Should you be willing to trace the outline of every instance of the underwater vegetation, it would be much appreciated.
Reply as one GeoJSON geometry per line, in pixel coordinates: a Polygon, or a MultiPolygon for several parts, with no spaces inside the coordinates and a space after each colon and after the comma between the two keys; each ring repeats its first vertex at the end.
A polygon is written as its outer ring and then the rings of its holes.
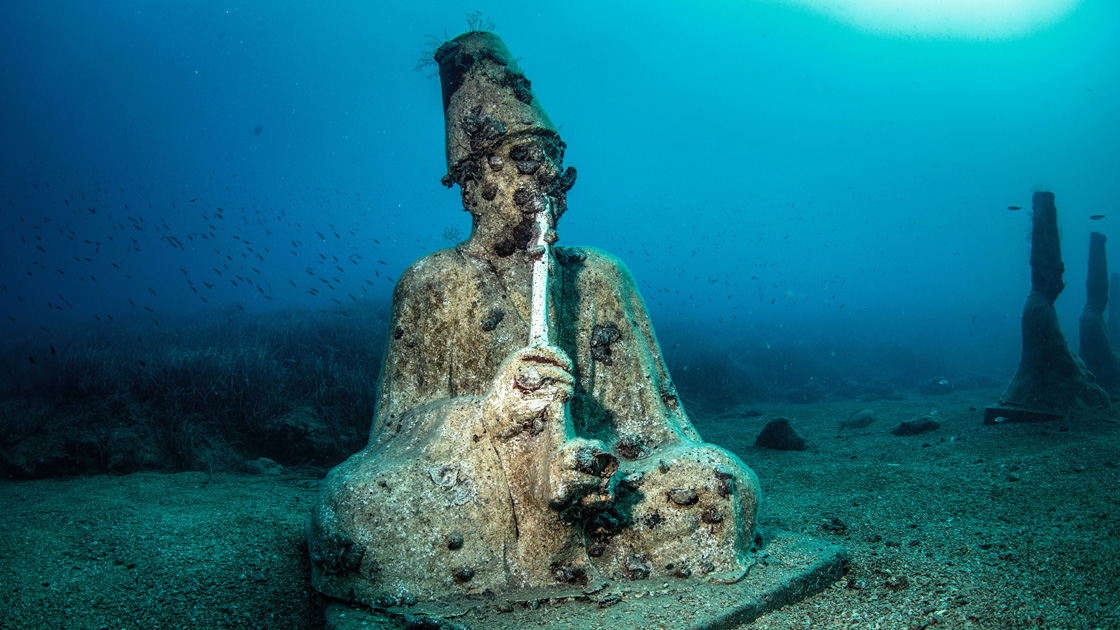
{"type": "Polygon", "coordinates": [[[0,351],[5,365],[12,366],[0,379],[0,476],[22,478],[106,472],[122,474],[143,470],[182,471],[241,470],[247,461],[265,457],[285,466],[331,466],[364,445],[372,416],[378,372],[384,345],[385,325],[372,302],[350,308],[309,312],[292,311],[252,317],[232,316],[208,322],[197,320],[155,330],[144,321],[122,322],[93,331],[74,331],[72,338],[55,341],[45,353],[16,345],[0,351]]]}
{"type": "MultiPolygon", "coordinates": [[[[371,421],[386,332],[385,304],[365,301],[348,308],[280,312],[251,316],[239,311],[221,312],[208,321],[195,315],[154,327],[148,319],[91,323],[45,345],[10,343],[0,354],[8,369],[0,378],[0,475],[7,478],[37,478],[64,475],[142,471],[238,471],[253,459],[266,458],[285,466],[330,467],[365,445],[371,421]]],[[[685,331],[669,332],[663,351],[684,402],[691,411],[711,416],[762,401],[786,400],[809,383],[822,399],[852,400],[865,391],[907,388],[947,371],[946,366],[889,343],[842,350],[839,360],[824,345],[775,340],[773,348],[756,348],[746,341],[718,349],[691,340],[685,331]]]]}
{"type": "MultiPolygon", "coordinates": [[[[145,318],[112,322],[92,322],[46,344],[9,343],[0,353],[8,371],[0,376],[0,475],[7,478],[33,478],[79,474],[201,470],[236,471],[262,456],[285,466],[330,467],[366,445],[387,331],[387,304],[365,300],[347,308],[284,311],[252,316],[240,311],[224,311],[207,320],[195,314],[178,321],[164,315],[158,328],[145,318]]],[[[982,374],[964,374],[942,359],[895,342],[872,343],[774,339],[768,347],[754,339],[730,340],[720,348],[703,342],[684,328],[664,328],[662,348],[675,385],[688,411],[713,418],[763,402],[867,401],[913,395],[914,390],[945,392],[999,383],[982,374]]]]}

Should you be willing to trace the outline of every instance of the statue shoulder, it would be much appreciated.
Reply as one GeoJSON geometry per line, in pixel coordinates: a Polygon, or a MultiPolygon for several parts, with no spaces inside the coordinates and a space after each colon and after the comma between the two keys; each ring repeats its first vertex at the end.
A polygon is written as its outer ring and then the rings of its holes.
{"type": "Polygon", "coordinates": [[[462,258],[454,248],[449,248],[437,251],[422,257],[411,263],[401,274],[394,288],[394,296],[404,296],[412,292],[418,287],[428,286],[434,283],[440,282],[450,274],[454,273],[463,267],[462,258]]]}
{"type": "Polygon", "coordinates": [[[595,247],[581,246],[568,246],[564,247],[556,247],[554,252],[558,262],[565,266],[582,266],[598,268],[618,268],[625,271],[626,267],[622,261],[610,253],[595,247]]]}
{"type": "Polygon", "coordinates": [[[632,274],[622,260],[606,251],[593,247],[557,247],[556,252],[557,261],[563,266],[580,270],[582,275],[593,277],[600,277],[608,279],[633,281],[632,274]]]}

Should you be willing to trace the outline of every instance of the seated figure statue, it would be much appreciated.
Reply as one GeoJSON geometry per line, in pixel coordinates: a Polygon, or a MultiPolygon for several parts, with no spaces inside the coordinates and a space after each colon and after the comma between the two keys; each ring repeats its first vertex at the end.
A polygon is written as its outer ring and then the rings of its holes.
{"type": "Polygon", "coordinates": [[[760,490],[755,474],[734,455],[699,439],[670,380],[646,309],[629,272],[615,257],[591,248],[540,248],[533,241],[554,242],[552,227],[563,212],[575,172],[562,167],[563,143],[500,39],[489,32],[470,32],[446,43],[436,53],[444,99],[449,186],[458,184],[474,225],[467,241],[417,260],[397,281],[372,433],[367,447],[330,472],[309,521],[308,535],[315,587],[327,595],[378,607],[477,593],[501,593],[532,588],[576,588],[595,580],[690,579],[735,582],[750,568],[760,490]],[[555,255],[547,280],[547,340],[529,345],[534,260],[555,255]]]}

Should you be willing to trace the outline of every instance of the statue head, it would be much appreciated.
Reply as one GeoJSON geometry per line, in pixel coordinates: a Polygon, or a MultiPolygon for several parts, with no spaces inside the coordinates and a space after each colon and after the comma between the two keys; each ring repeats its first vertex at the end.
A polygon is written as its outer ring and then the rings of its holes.
{"type": "Polygon", "coordinates": [[[575,182],[575,168],[563,169],[564,146],[555,127],[531,90],[530,81],[518,70],[502,40],[490,32],[472,31],[447,42],[437,50],[434,57],[439,66],[445,116],[447,173],[442,180],[446,186],[460,185],[464,208],[472,214],[472,233],[466,244],[467,251],[476,256],[503,258],[529,247],[534,237],[534,219],[537,213],[551,210],[553,226],[566,208],[566,194],[575,182]]]}

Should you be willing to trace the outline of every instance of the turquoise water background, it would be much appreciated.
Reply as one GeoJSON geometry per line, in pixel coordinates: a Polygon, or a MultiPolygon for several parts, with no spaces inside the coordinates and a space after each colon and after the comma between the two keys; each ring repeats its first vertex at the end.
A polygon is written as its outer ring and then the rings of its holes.
{"type": "Polygon", "coordinates": [[[872,27],[853,5],[767,2],[456,3],[132,2],[7,2],[0,10],[0,148],[0,276],[3,280],[4,336],[32,340],[112,317],[208,316],[237,308],[253,312],[388,300],[393,280],[409,262],[470,231],[456,191],[444,190],[443,124],[438,80],[414,66],[431,45],[466,30],[465,14],[478,9],[512,49],[568,145],[566,162],[580,171],[560,228],[561,244],[595,245],[619,255],[634,272],[663,340],[712,345],[814,339],[826,353],[829,338],[887,340],[1007,371],[1018,357],[1018,319],[1029,284],[1029,209],[1032,190],[1056,192],[1067,273],[1059,310],[1071,339],[1083,303],[1088,234],[1120,222],[1115,206],[1120,156],[1120,4],[1088,0],[1032,18],[1007,1],[981,14],[987,26],[961,15],[952,33],[910,14],[872,27]]]}

